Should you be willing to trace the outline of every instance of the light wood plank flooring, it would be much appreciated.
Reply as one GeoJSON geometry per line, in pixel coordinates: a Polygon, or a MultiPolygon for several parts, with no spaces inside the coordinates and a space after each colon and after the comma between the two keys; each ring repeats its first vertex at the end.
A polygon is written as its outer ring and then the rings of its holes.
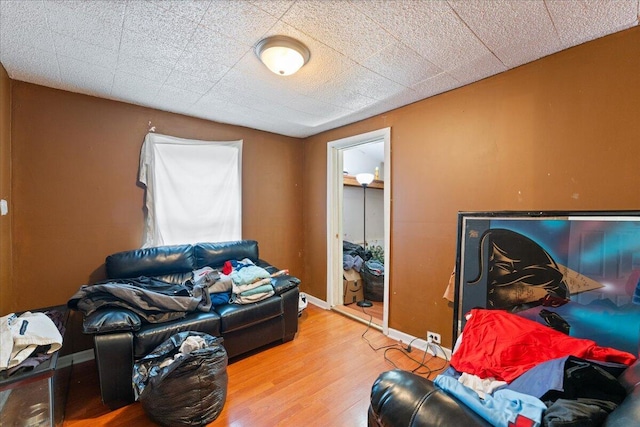
{"type": "MultiPolygon", "coordinates": [[[[372,328],[334,312],[321,309],[310,304],[299,319],[299,332],[292,342],[272,346],[244,357],[230,361],[228,368],[229,379],[227,400],[219,417],[210,426],[256,427],[289,426],[316,426],[349,427],[366,426],[371,385],[380,373],[395,368],[391,363],[402,369],[413,370],[420,366],[408,356],[422,362],[424,353],[415,349],[410,353],[404,353],[396,342],[372,328]]],[[[95,362],[91,361],[73,367],[65,416],[64,426],[153,426],[138,402],[111,412],[101,403],[95,362]]],[[[444,360],[426,355],[426,363],[433,371],[431,379],[446,365],[444,360]]],[[[426,378],[427,368],[420,370],[426,378]]]]}
{"type": "Polygon", "coordinates": [[[371,301],[372,305],[371,307],[361,307],[356,304],[352,304],[336,306],[333,309],[338,312],[350,316],[357,317],[366,323],[371,322],[371,324],[377,326],[380,331],[383,324],[383,302],[371,301]]]}

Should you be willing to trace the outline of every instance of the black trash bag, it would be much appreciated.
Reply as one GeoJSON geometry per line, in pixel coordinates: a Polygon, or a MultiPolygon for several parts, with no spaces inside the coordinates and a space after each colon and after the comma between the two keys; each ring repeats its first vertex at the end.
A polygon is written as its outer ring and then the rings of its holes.
{"type": "Polygon", "coordinates": [[[220,415],[226,399],[228,379],[226,369],[228,361],[227,353],[222,344],[223,340],[201,332],[185,331],[174,335],[134,365],[133,382],[140,401],[147,415],[155,422],[164,426],[203,426],[213,421],[220,415]],[[185,348],[186,354],[180,351],[184,343],[185,348]]]}
{"type": "Polygon", "coordinates": [[[364,263],[364,264],[360,272],[364,283],[364,299],[381,303],[384,299],[384,266],[378,261],[371,260],[364,263]]]}

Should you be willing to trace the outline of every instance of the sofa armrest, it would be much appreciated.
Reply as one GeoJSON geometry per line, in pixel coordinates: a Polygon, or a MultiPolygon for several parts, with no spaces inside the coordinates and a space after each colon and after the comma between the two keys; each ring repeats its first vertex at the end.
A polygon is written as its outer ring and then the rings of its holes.
{"type": "Polygon", "coordinates": [[[106,405],[111,409],[115,409],[126,405],[135,401],[134,391],[132,383],[133,367],[134,360],[133,353],[133,336],[131,332],[124,332],[122,333],[102,334],[94,336],[94,346],[95,358],[99,376],[102,401],[106,405]]]}
{"type": "Polygon", "coordinates": [[[275,295],[281,295],[287,291],[298,287],[301,281],[296,277],[288,275],[283,275],[281,276],[276,276],[271,279],[271,283],[275,291],[275,295]]]}
{"type": "Polygon", "coordinates": [[[89,315],[84,317],[83,322],[83,332],[86,334],[98,334],[119,331],[136,331],[140,329],[142,322],[140,318],[136,313],[124,308],[108,308],[95,311],[89,315]]]}
{"type": "MultiPolygon", "coordinates": [[[[281,295],[285,292],[299,286],[301,282],[299,278],[292,276],[288,274],[283,274],[279,276],[272,277],[271,283],[275,291],[275,295],[281,295]]],[[[256,265],[263,268],[271,274],[277,273],[280,269],[272,265],[265,260],[259,259],[256,263],[256,265]]]]}
{"type": "Polygon", "coordinates": [[[407,371],[393,370],[382,373],[374,383],[371,392],[371,404],[368,414],[368,422],[370,427],[392,426],[423,427],[431,426],[446,427],[457,427],[461,426],[470,427],[490,427],[490,424],[458,400],[437,387],[431,381],[407,371]]]}

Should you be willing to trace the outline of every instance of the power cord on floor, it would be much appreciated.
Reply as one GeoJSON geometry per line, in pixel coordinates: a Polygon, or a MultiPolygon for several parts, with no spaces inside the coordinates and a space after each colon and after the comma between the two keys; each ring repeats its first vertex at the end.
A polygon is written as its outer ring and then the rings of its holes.
{"type": "MultiPolygon", "coordinates": [[[[417,369],[411,372],[421,375],[425,375],[429,376],[434,373],[438,372],[448,367],[449,361],[447,354],[441,346],[440,344],[433,342],[429,342],[429,346],[433,346],[435,348],[439,348],[443,355],[445,360],[444,364],[441,367],[433,369],[425,366],[428,372],[420,372],[417,370],[421,367],[415,368],[417,369]]],[[[434,352],[433,356],[428,360],[431,360],[437,356],[436,351],[434,348],[433,353],[434,352]]],[[[425,355],[427,353],[425,350],[425,355]]],[[[423,360],[424,362],[424,357],[423,360]]]]}
{"type": "Polygon", "coordinates": [[[377,347],[379,348],[374,347],[371,343],[365,336],[371,327],[373,316],[369,313],[367,313],[364,307],[360,307],[365,315],[369,316],[367,327],[363,333],[362,332],[361,338],[365,341],[366,341],[370,348],[377,352],[379,350],[383,349],[387,349],[399,346],[399,344],[395,344],[383,346],[377,347]]]}
{"type": "Polygon", "coordinates": [[[382,346],[375,348],[365,336],[371,327],[373,316],[366,311],[364,307],[361,307],[363,313],[369,317],[366,329],[362,334],[361,338],[366,341],[370,348],[376,352],[381,349],[385,350],[383,354],[384,360],[396,369],[401,369],[386,355],[391,351],[397,351],[417,364],[416,368],[410,371],[418,375],[426,375],[427,379],[431,374],[439,371],[445,368],[449,362],[446,354],[440,345],[436,343],[431,343],[438,347],[445,357],[446,361],[442,367],[435,369],[429,368],[425,363],[431,360],[435,357],[435,349],[434,351],[434,355],[430,355],[430,359],[426,360],[427,351],[424,352],[421,362],[414,358],[409,354],[413,351],[412,344],[418,337],[411,340],[405,348],[401,343],[396,343],[389,345],[382,346]],[[419,370],[422,368],[426,369],[426,372],[419,370]]]}

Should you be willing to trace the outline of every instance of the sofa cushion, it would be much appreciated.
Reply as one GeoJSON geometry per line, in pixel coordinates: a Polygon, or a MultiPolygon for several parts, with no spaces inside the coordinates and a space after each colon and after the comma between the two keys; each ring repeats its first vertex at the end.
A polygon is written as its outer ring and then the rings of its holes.
{"type": "Polygon", "coordinates": [[[264,321],[282,315],[283,311],[282,298],[278,296],[273,296],[256,303],[242,305],[238,304],[228,304],[217,306],[213,309],[221,316],[221,332],[225,333],[241,329],[264,321]]]}
{"type": "Polygon", "coordinates": [[[85,317],[83,321],[83,332],[87,334],[98,333],[98,334],[116,331],[136,331],[140,329],[142,323],[140,317],[135,313],[129,310],[122,308],[109,308],[96,311],[85,317]]]}
{"type": "Polygon", "coordinates": [[[258,245],[257,241],[251,240],[242,240],[238,241],[211,243],[199,243],[194,246],[195,260],[198,269],[207,266],[215,268],[223,265],[225,261],[232,260],[241,260],[245,258],[249,258],[254,262],[258,260],[258,245]]]}
{"type": "Polygon", "coordinates": [[[215,337],[220,336],[220,316],[214,312],[195,312],[189,314],[182,319],[164,323],[147,324],[141,327],[140,330],[134,333],[134,357],[137,359],[145,356],[173,335],[179,332],[186,331],[194,331],[206,333],[215,337]]]}
{"type": "MultiPolygon", "coordinates": [[[[141,276],[155,277],[169,276],[179,273],[191,273],[195,269],[195,257],[192,245],[174,245],[139,249],[116,253],[107,257],[105,262],[107,277],[111,279],[120,278],[133,278],[141,276]]],[[[182,283],[172,281],[170,283],[182,283]]],[[[167,280],[165,277],[161,280],[167,280]]]]}

